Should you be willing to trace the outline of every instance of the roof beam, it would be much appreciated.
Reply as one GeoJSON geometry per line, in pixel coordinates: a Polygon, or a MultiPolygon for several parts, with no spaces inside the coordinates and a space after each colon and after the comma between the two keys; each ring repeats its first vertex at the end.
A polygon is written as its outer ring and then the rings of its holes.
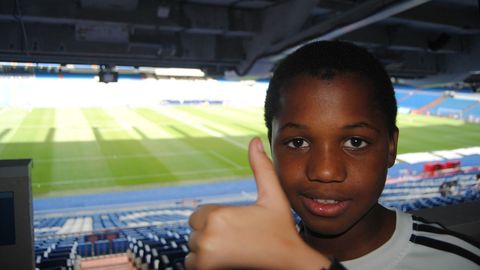
{"type": "Polygon", "coordinates": [[[479,10],[471,7],[461,7],[443,4],[433,1],[425,5],[420,6],[414,9],[409,10],[389,19],[390,22],[413,26],[419,28],[457,34],[480,34],[480,27],[479,10]]]}
{"type": "Polygon", "coordinates": [[[159,18],[155,12],[158,6],[154,1],[142,1],[137,10],[129,12],[118,10],[113,10],[82,8],[77,7],[73,1],[59,1],[59,7],[53,9],[48,5],[42,5],[42,0],[24,3],[20,11],[21,15],[12,13],[16,8],[12,5],[8,5],[11,1],[4,3],[0,3],[0,21],[13,22],[20,20],[26,23],[61,24],[78,25],[76,24],[102,25],[106,24],[110,27],[123,27],[177,32],[186,31],[195,33],[218,34],[251,37],[258,31],[257,27],[260,22],[260,12],[252,9],[224,6],[206,5],[191,3],[183,3],[178,7],[172,6],[169,18],[159,18]],[[174,13],[174,8],[182,11],[174,13]]]}
{"type": "Polygon", "coordinates": [[[334,17],[319,24],[311,27],[279,42],[273,44],[269,43],[267,48],[257,52],[247,54],[247,59],[238,66],[237,73],[241,75],[246,75],[254,69],[253,64],[258,63],[265,65],[265,61],[268,61],[268,57],[280,54],[283,55],[290,53],[302,44],[316,40],[328,40],[337,38],[348,33],[385,19],[430,1],[431,0],[387,0],[383,1],[369,0],[353,8],[339,16],[334,17]]]}
{"type": "Polygon", "coordinates": [[[413,51],[425,53],[438,53],[443,54],[458,53],[462,53],[467,42],[467,37],[460,35],[447,35],[443,33],[412,28],[407,26],[399,26],[380,24],[375,24],[349,33],[342,36],[342,40],[346,40],[369,47],[384,47],[392,50],[405,51],[413,51]]]}

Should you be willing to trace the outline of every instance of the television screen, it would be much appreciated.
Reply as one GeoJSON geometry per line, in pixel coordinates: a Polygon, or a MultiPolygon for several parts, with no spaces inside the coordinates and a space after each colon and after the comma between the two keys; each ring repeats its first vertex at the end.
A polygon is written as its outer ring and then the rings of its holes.
{"type": "Polygon", "coordinates": [[[0,226],[0,246],[5,245],[15,245],[15,232],[14,201],[14,197],[13,192],[0,192],[0,221],[1,219],[0,226]]]}

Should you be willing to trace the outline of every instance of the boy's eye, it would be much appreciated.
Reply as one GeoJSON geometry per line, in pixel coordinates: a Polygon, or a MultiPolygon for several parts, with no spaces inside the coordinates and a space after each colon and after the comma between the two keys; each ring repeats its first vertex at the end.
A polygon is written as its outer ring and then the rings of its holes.
{"type": "Polygon", "coordinates": [[[355,149],[360,149],[365,147],[369,144],[366,141],[360,138],[356,137],[351,137],[353,138],[349,138],[344,144],[345,147],[355,149]]]}
{"type": "Polygon", "coordinates": [[[295,138],[287,142],[287,146],[293,148],[305,148],[309,146],[308,142],[305,140],[301,138],[295,138]]]}

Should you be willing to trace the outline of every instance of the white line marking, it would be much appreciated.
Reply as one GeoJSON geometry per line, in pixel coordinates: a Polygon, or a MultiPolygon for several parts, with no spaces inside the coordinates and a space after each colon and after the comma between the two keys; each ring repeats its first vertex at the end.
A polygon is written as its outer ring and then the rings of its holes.
{"type": "MultiPolygon", "coordinates": [[[[135,179],[148,178],[159,177],[169,175],[189,175],[202,173],[206,173],[232,171],[232,169],[224,168],[218,168],[216,169],[198,170],[170,173],[147,174],[143,175],[124,176],[112,177],[103,177],[84,179],[72,179],[68,180],[51,182],[41,183],[33,183],[33,185],[46,185],[50,186],[75,184],[86,183],[106,183],[113,182],[119,180],[131,180],[135,179]]],[[[244,166],[234,170],[246,169],[250,167],[244,166]]]]}
{"type": "Polygon", "coordinates": [[[200,155],[200,154],[204,155],[205,153],[201,151],[183,151],[181,152],[165,152],[146,154],[140,154],[118,155],[110,155],[98,156],[78,157],[45,159],[34,159],[34,162],[37,163],[54,162],[56,163],[63,162],[89,161],[115,159],[141,158],[169,157],[170,156],[193,155],[200,155]]]}
{"type": "Polygon", "coordinates": [[[187,116],[187,114],[179,110],[172,112],[165,110],[161,110],[155,109],[160,114],[165,115],[178,121],[190,126],[202,131],[214,137],[216,137],[226,141],[244,150],[245,150],[249,147],[244,144],[237,141],[231,139],[218,132],[206,127],[199,123],[202,119],[195,117],[187,116]]]}
{"type": "Polygon", "coordinates": [[[222,160],[235,167],[236,168],[242,168],[242,166],[241,166],[235,162],[230,159],[229,159],[224,156],[220,154],[215,151],[212,150],[210,151],[209,152],[218,158],[222,160]]]}

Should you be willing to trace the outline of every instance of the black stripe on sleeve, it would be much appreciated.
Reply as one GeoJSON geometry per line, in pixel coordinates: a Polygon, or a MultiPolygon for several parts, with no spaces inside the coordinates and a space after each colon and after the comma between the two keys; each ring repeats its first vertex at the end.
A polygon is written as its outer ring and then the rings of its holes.
{"type": "Polygon", "coordinates": [[[463,257],[479,265],[480,265],[480,257],[473,253],[461,247],[445,242],[430,238],[416,235],[412,234],[410,241],[414,243],[436,249],[455,254],[459,256],[463,257]]]}
{"type": "Polygon", "coordinates": [[[413,220],[428,224],[434,224],[439,226],[445,229],[446,229],[445,226],[444,226],[440,223],[436,222],[432,222],[427,220],[423,218],[418,216],[414,216],[412,215],[413,220]]]}
{"type": "Polygon", "coordinates": [[[480,249],[480,243],[462,234],[448,229],[440,223],[428,221],[421,217],[416,216],[412,216],[413,220],[424,223],[426,224],[417,223],[413,223],[413,230],[416,231],[421,231],[439,234],[446,234],[460,239],[480,249]],[[440,227],[432,226],[436,225],[440,227]]]}
{"type": "Polygon", "coordinates": [[[480,249],[480,244],[467,236],[464,235],[447,229],[446,228],[444,229],[429,225],[425,224],[416,224],[413,228],[414,231],[425,232],[448,235],[458,238],[470,244],[471,245],[476,247],[480,249]]]}

